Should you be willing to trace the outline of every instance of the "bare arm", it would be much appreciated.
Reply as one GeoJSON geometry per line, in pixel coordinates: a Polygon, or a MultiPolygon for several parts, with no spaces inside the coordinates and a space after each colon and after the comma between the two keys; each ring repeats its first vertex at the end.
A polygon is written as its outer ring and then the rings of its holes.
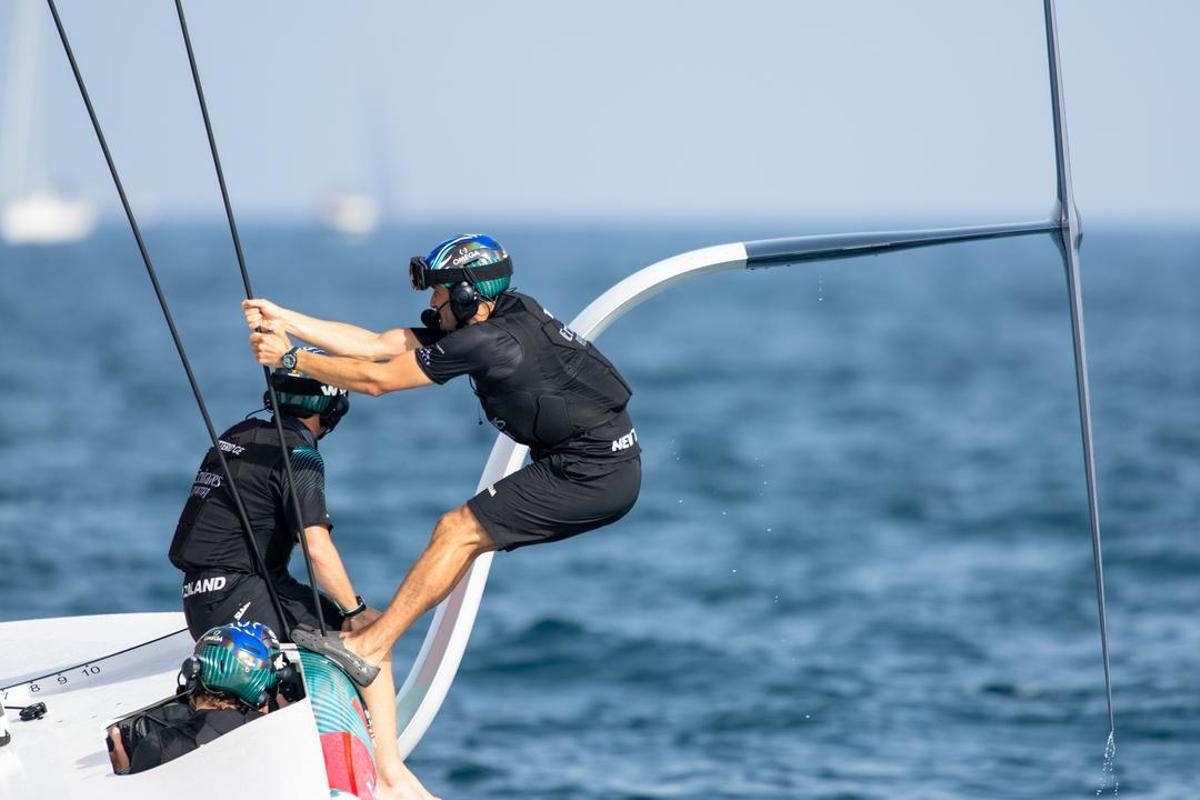
{"type": "Polygon", "coordinates": [[[335,601],[341,608],[349,610],[357,607],[357,598],[346,570],[334,544],[328,528],[323,525],[313,525],[306,528],[305,533],[312,562],[314,576],[321,589],[335,601]]]}
{"type": "Polygon", "coordinates": [[[297,363],[298,369],[312,377],[325,383],[362,393],[377,396],[391,392],[431,385],[433,381],[418,366],[415,352],[406,352],[387,362],[379,363],[317,355],[301,350],[297,363]]]}
{"type": "Polygon", "coordinates": [[[370,361],[384,361],[420,347],[420,342],[409,328],[396,328],[379,333],[347,323],[316,318],[277,305],[263,298],[242,301],[242,307],[250,330],[256,330],[268,323],[275,323],[275,329],[287,333],[336,355],[370,361]]]}
{"type": "MultiPolygon", "coordinates": [[[[417,364],[415,351],[405,352],[387,362],[379,363],[358,359],[315,354],[307,351],[298,351],[296,368],[318,381],[357,392],[376,396],[395,391],[431,385],[432,381],[417,364]]],[[[250,335],[251,347],[258,363],[272,367],[279,367],[281,358],[291,346],[287,336],[274,329],[279,326],[277,322],[263,323],[264,332],[250,335]]]]}

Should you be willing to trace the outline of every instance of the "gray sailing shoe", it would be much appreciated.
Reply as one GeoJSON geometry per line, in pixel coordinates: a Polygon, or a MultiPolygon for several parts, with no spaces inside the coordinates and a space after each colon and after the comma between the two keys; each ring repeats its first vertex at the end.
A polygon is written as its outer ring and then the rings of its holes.
{"type": "Polygon", "coordinates": [[[364,688],[370,685],[377,676],[380,669],[346,648],[338,632],[331,632],[322,636],[319,631],[305,625],[296,625],[292,631],[292,639],[297,645],[326,657],[357,684],[364,688]]]}

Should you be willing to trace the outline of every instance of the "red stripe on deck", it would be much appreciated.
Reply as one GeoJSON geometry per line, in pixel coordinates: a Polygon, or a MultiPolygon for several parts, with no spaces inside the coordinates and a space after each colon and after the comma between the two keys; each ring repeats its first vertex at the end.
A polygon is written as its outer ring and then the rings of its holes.
{"type": "Polygon", "coordinates": [[[327,775],[329,788],[339,790],[367,800],[375,797],[376,772],[374,763],[366,746],[355,736],[346,732],[339,731],[325,733],[320,737],[327,775]]]}

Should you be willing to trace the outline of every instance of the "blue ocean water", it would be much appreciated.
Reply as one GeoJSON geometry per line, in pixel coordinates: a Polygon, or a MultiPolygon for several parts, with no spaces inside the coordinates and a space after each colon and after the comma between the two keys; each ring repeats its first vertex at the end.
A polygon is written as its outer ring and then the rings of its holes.
{"type": "MultiPolygon", "coordinates": [[[[564,543],[499,555],[462,671],[441,714],[410,764],[444,798],[695,798],[1090,798],[1099,786],[1107,725],[1063,271],[1049,239],[995,241],[696,280],[647,302],[598,340],[636,388],[632,410],[644,449],[645,483],[637,508],[616,526],[564,543]]],[[[0,384],[0,619],[178,608],[179,578],[164,553],[207,439],[127,230],[113,226],[83,246],[0,250],[0,384]]],[[[1109,601],[1122,798],[1194,798],[1200,738],[1200,296],[1200,230],[1099,229],[1084,239],[1084,285],[1109,601]]],[[[347,421],[323,444],[336,537],[359,591],[378,605],[387,600],[441,513],[470,495],[494,436],[463,381],[444,387],[355,402],[347,421]]],[[[303,227],[250,226],[242,232],[257,291],[289,306],[378,328],[415,323],[423,298],[406,289],[406,258],[455,230],[434,226],[395,229],[355,244],[303,227]]],[[[152,227],[146,235],[218,426],[230,424],[258,406],[261,376],[249,358],[237,303],[241,288],[224,228],[152,227]]],[[[657,259],[700,246],[781,233],[740,227],[494,227],[517,261],[518,285],[565,319],[622,276],[657,259]]],[[[424,629],[411,632],[397,647],[401,664],[412,658],[424,629]]]]}

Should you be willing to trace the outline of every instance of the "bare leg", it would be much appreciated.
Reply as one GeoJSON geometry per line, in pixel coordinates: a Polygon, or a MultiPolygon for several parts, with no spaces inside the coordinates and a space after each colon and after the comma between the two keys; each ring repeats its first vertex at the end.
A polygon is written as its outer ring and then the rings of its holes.
{"type": "Polygon", "coordinates": [[[381,800],[431,800],[432,796],[403,763],[397,744],[397,729],[391,652],[380,665],[380,673],[376,680],[368,687],[360,689],[370,712],[375,740],[376,765],[380,784],[378,794],[381,800]]]}
{"type": "Polygon", "coordinates": [[[358,650],[357,642],[366,642],[364,657],[381,667],[380,676],[362,691],[372,716],[375,734],[381,798],[399,798],[403,800],[436,800],[402,762],[397,745],[397,727],[391,665],[391,646],[413,622],[449,594],[477,555],[497,548],[467,507],[463,506],[446,514],[439,520],[429,544],[412,568],[384,613],[365,626],[343,634],[347,647],[358,650]]]}
{"type": "Polygon", "coordinates": [[[387,658],[394,643],[418,618],[446,597],[457,584],[476,557],[497,547],[470,509],[465,504],[442,516],[435,527],[430,542],[407,575],[383,614],[368,626],[342,635],[347,647],[372,663],[379,664],[387,658]]]}
{"type": "MultiPolygon", "coordinates": [[[[401,784],[403,764],[398,751],[392,670],[392,660],[390,654],[381,664],[379,676],[369,687],[360,689],[371,717],[375,743],[376,766],[380,783],[385,790],[381,795],[388,796],[394,793],[388,791],[401,784]]],[[[403,793],[394,796],[404,797],[403,793]]]]}

